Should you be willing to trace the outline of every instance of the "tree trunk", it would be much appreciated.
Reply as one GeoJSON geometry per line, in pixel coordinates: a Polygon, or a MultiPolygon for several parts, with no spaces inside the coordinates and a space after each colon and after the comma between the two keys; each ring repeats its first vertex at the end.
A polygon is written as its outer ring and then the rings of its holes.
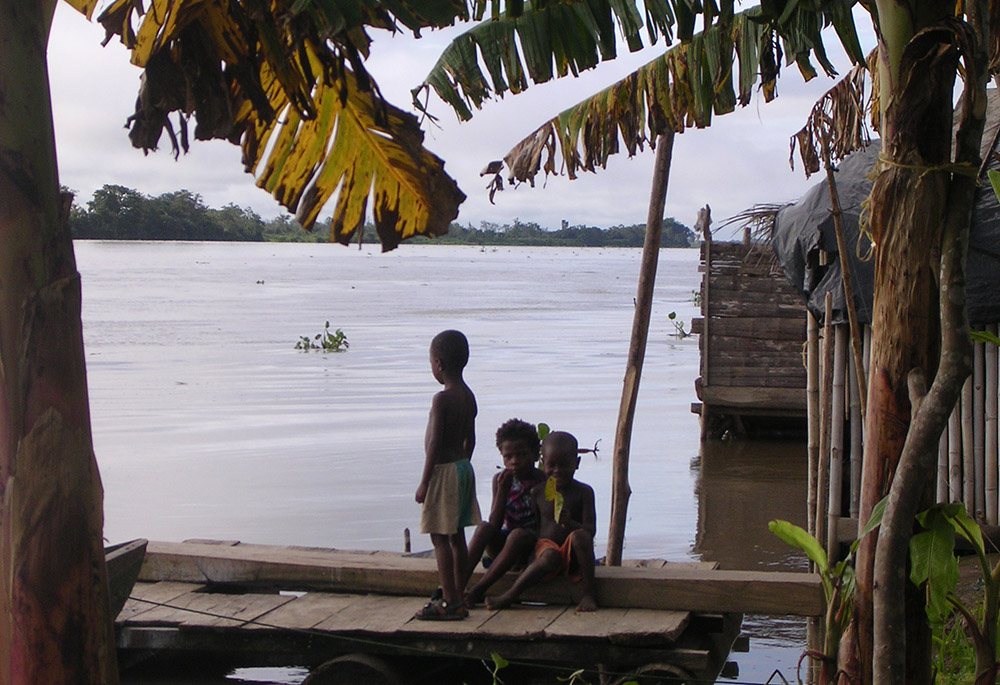
{"type": "MultiPolygon", "coordinates": [[[[940,325],[936,283],[938,277],[953,277],[942,268],[942,250],[953,260],[959,250],[953,229],[947,243],[943,244],[944,225],[970,216],[973,197],[952,181],[951,154],[952,124],[952,93],[957,63],[954,34],[950,28],[919,33],[910,21],[915,15],[898,16],[902,7],[891,2],[878,2],[882,31],[880,43],[880,100],[884,106],[882,123],[883,155],[872,191],[870,225],[876,249],[872,355],[860,521],[866,521],[876,503],[889,492],[894,476],[902,479],[893,489],[881,531],[865,539],[858,551],[854,634],[858,671],[850,674],[865,683],[929,683],[929,634],[921,594],[910,589],[906,569],[906,552],[914,515],[928,500],[931,457],[967,370],[961,366],[961,353],[938,361],[940,325]],[[920,402],[924,414],[911,427],[911,397],[920,402]],[[925,400],[922,388],[927,378],[935,378],[932,395],[925,400]]],[[[954,281],[941,284],[943,301],[964,313],[964,251],[954,281]]],[[[945,22],[945,16],[930,16],[916,15],[925,26],[945,22]]]]}
{"type": "Polygon", "coordinates": [[[672,153],[674,131],[668,131],[658,136],[655,162],[635,310],[622,396],[615,439],[611,512],[606,562],[610,566],[620,566],[622,558],[627,507],[631,491],[628,479],[628,465],[632,427],[648,333],[657,265],[662,233],[662,224],[672,153]]]}
{"type": "Polygon", "coordinates": [[[0,682],[13,684],[117,683],[102,542],[102,490],[92,447],[80,313],[81,295],[67,220],[69,203],[60,199],[45,54],[54,1],[42,2],[1,2],[0,7],[0,422],[0,646],[0,682]]]}

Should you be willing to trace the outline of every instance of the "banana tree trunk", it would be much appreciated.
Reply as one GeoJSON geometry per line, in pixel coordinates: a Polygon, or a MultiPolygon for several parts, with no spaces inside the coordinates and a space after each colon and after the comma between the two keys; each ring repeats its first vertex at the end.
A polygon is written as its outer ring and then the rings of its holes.
{"type": "MultiPolygon", "coordinates": [[[[916,14],[892,0],[877,2],[880,24],[879,70],[883,152],[870,199],[870,225],[876,249],[872,352],[860,521],[867,521],[874,505],[893,489],[881,531],[864,539],[858,553],[853,643],[842,651],[846,671],[859,683],[929,683],[931,643],[920,591],[907,580],[906,551],[913,527],[913,514],[931,501],[930,471],[921,464],[933,449],[964,377],[960,359],[941,359],[941,311],[937,283],[942,276],[942,253],[965,262],[953,230],[946,245],[944,226],[971,212],[971,194],[956,191],[951,167],[952,93],[958,57],[954,27],[920,32],[921,25],[938,27],[947,22],[945,7],[923,2],[916,14]],[[926,395],[925,380],[934,379],[935,392],[926,395]]],[[[954,281],[941,283],[941,297],[953,311],[945,327],[964,317],[964,282],[960,264],[954,281]]]]}
{"type": "Polygon", "coordinates": [[[39,2],[0,2],[0,561],[0,682],[15,685],[117,682],[102,541],[102,490],[92,446],[80,313],[81,291],[67,222],[69,201],[60,197],[45,53],[55,1],[39,2]]]}
{"type": "Polygon", "coordinates": [[[633,323],[621,402],[615,438],[611,513],[606,561],[609,566],[621,566],[627,509],[631,491],[628,478],[629,454],[632,428],[647,340],[655,280],[662,233],[662,225],[674,137],[672,130],[658,136],[651,192],[633,323]]]}

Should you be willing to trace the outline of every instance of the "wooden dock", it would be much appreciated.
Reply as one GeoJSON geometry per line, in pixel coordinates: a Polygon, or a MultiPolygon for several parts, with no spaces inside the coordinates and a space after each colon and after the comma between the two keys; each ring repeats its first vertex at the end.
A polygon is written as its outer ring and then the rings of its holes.
{"type": "MultiPolygon", "coordinates": [[[[417,683],[415,672],[439,673],[430,682],[447,682],[438,669],[461,660],[490,660],[495,653],[517,664],[563,669],[561,676],[579,668],[634,678],[638,673],[687,679],[713,679],[722,667],[736,636],[742,613],[820,614],[824,606],[817,577],[804,574],[714,571],[711,564],[677,564],[660,561],[636,562],[628,567],[597,569],[598,612],[576,614],[572,583],[556,581],[536,588],[523,599],[534,602],[495,612],[476,607],[466,621],[422,622],[412,618],[438,583],[434,560],[380,552],[351,552],[227,543],[149,543],[139,580],[116,621],[116,635],[123,665],[167,654],[187,660],[202,656],[215,662],[236,665],[301,665],[314,670],[308,683],[336,682],[417,683]]],[[[501,592],[510,580],[505,578],[495,591],[501,592]]],[[[455,682],[470,681],[467,672],[455,682]]]]}
{"type": "Polygon", "coordinates": [[[700,375],[694,384],[700,402],[691,408],[701,415],[703,435],[718,437],[727,432],[738,436],[759,429],[764,432],[792,426],[804,427],[806,412],[806,374],[802,359],[802,348],[806,333],[804,300],[787,281],[769,245],[752,242],[737,243],[712,241],[710,232],[702,243],[701,266],[701,317],[692,321],[692,332],[700,335],[700,375]]]}

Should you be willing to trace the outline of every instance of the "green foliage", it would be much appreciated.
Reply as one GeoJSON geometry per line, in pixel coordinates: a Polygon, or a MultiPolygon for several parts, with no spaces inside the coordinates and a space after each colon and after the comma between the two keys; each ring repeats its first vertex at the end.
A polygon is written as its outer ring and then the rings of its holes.
{"type": "Polygon", "coordinates": [[[886,497],[873,508],[871,516],[857,539],[851,544],[848,555],[842,560],[831,566],[823,545],[804,529],[785,520],[772,520],[768,525],[770,531],[788,544],[803,551],[815,565],[821,580],[827,605],[825,620],[825,642],[822,656],[824,665],[837,663],[840,640],[851,619],[856,578],[852,562],[861,540],[881,524],[887,501],[886,497]]]}
{"type": "MultiPolygon", "coordinates": [[[[962,627],[962,623],[958,621],[950,621],[932,626],[932,638],[935,653],[933,665],[935,676],[934,681],[935,685],[967,685],[975,680],[975,652],[962,627]]],[[[981,618],[983,605],[979,605],[977,615],[981,618]]]]}
{"type": "MultiPolygon", "coordinates": [[[[316,222],[313,231],[306,231],[290,215],[284,214],[266,222],[252,210],[231,204],[221,209],[207,208],[200,195],[183,190],[152,197],[123,186],[109,184],[96,191],[86,208],[73,204],[70,216],[70,228],[75,239],[134,240],[182,240],[292,242],[327,242],[330,234],[330,220],[316,222]]],[[[416,237],[407,241],[413,244],[527,246],[610,247],[641,247],[644,241],[645,224],[619,225],[606,229],[589,226],[569,226],[567,221],[560,230],[549,231],[534,223],[525,223],[516,218],[512,224],[500,225],[484,222],[479,229],[452,222],[446,235],[436,238],[416,237]]],[[[691,247],[695,241],[694,232],[672,218],[664,219],[662,247],[691,247]]],[[[361,243],[376,244],[378,240],[374,224],[368,223],[359,229],[361,243]]]]}
{"type": "Polygon", "coordinates": [[[323,332],[317,334],[311,339],[307,336],[301,336],[299,340],[295,345],[295,349],[305,351],[316,350],[326,352],[339,352],[346,351],[349,347],[349,343],[342,329],[337,329],[331,333],[329,321],[326,321],[323,332]]]}
{"type": "Polygon", "coordinates": [[[676,330],[676,337],[683,339],[691,335],[691,333],[685,330],[685,326],[682,320],[678,322],[676,312],[671,311],[668,315],[668,318],[674,326],[676,330]]]}
{"type": "Polygon", "coordinates": [[[491,653],[491,657],[493,664],[492,668],[490,670],[493,680],[493,685],[497,685],[502,682],[499,678],[499,671],[509,666],[509,662],[496,652],[491,653]]]}
{"type": "Polygon", "coordinates": [[[551,432],[550,426],[546,423],[540,422],[537,426],[538,436],[539,434],[539,440],[544,440],[547,435],[551,432]]]}

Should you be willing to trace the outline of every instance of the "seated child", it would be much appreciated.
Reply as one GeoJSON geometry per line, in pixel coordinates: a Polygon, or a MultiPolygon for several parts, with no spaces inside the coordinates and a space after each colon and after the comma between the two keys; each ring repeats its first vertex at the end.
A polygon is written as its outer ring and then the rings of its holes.
{"type": "Polygon", "coordinates": [[[543,469],[547,478],[554,478],[557,492],[563,497],[561,511],[557,521],[555,513],[555,501],[546,498],[546,483],[540,483],[531,492],[532,503],[539,521],[539,530],[534,559],[522,572],[508,591],[495,598],[486,598],[487,609],[498,610],[509,606],[529,587],[562,574],[579,583],[582,597],[577,607],[578,612],[588,612],[596,610],[593,539],[596,529],[595,496],[591,487],[574,479],[574,475],[579,465],[578,444],[575,437],[565,432],[553,432],[546,437],[541,446],[543,469]]]}
{"type": "Polygon", "coordinates": [[[493,562],[482,559],[487,572],[466,594],[467,605],[473,606],[481,601],[487,589],[508,570],[528,562],[536,541],[537,520],[531,503],[531,490],[545,479],[545,475],[536,466],[539,454],[539,441],[537,429],[534,425],[518,419],[509,419],[496,431],[496,444],[502,457],[504,468],[493,477],[492,504],[488,520],[478,526],[470,542],[467,572],[462,580],[467,584],[484,551],[493,562]]]}

